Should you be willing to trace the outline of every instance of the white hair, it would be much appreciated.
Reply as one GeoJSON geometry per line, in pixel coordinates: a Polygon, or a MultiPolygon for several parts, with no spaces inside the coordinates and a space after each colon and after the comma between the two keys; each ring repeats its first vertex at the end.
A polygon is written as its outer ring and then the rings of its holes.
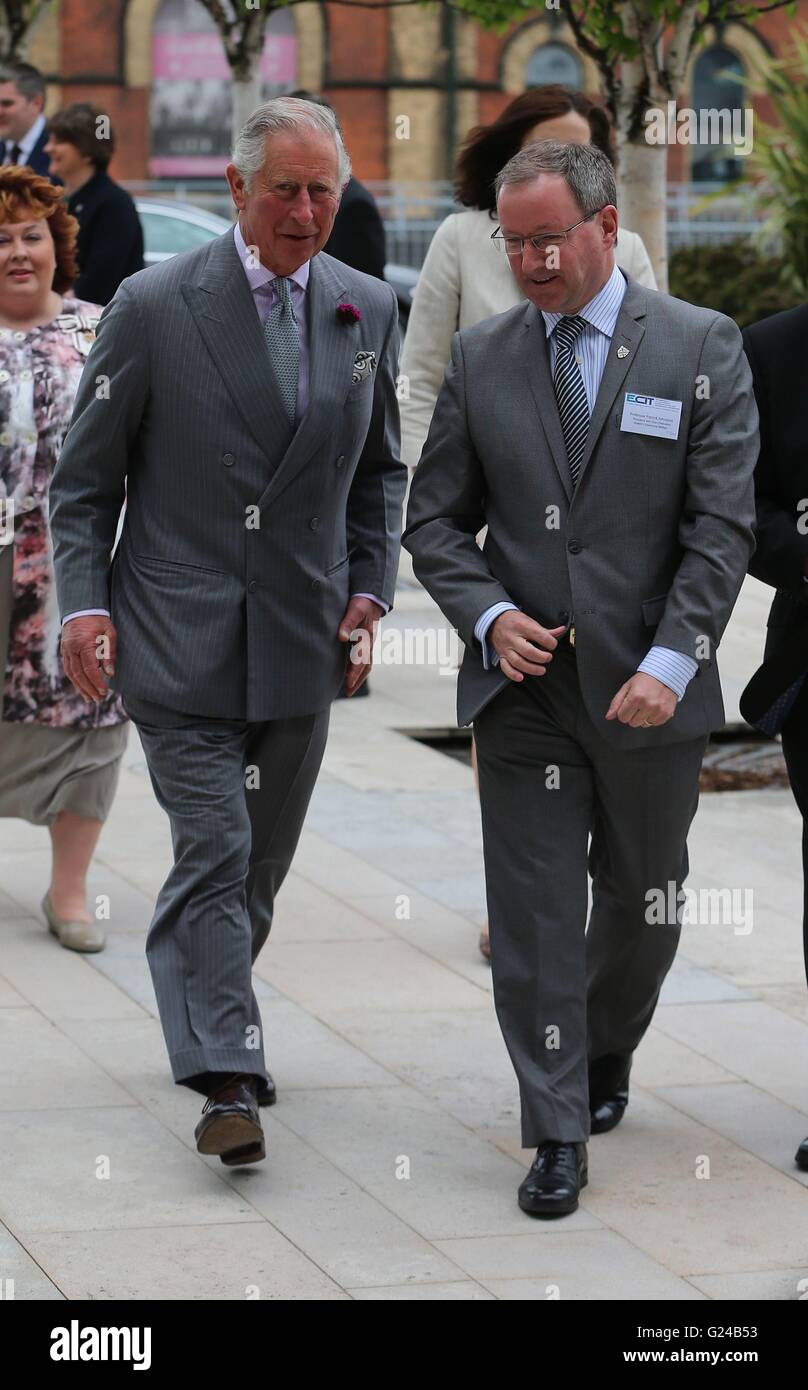
{"type": "Polygon", "coordinates": [[[300,98],[281,95],[262,104],[251,114],[237,136],[232,153],[232,162],[241,174],[249,192],[255,174],[263,167],[266,159],[266,138],[276,133],[304,128],[313,129],[331,135],[334,140],[338,157],[338,182],[341,191],[351,176],[351,162],[343,141],[335,113],[330,107],[300,98]]]}

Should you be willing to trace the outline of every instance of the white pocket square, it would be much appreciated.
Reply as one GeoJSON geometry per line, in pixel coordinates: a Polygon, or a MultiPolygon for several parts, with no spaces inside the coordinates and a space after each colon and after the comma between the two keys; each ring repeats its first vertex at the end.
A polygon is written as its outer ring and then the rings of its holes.
{"type": "Polygon", "coordinates": [[[352,381],[357,384],[364,379],[371,376],[376,364],[376,356],[374,351],[363,350],[356,353],[352,373],[352,381]]]}

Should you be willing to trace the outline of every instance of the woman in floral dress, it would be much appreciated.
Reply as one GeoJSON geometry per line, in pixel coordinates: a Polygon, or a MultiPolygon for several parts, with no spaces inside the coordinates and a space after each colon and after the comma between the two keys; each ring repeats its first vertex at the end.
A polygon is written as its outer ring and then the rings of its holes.
{"type": "Polygon", "coordinates": [[[26,166],[0,166],[0,657],[3,671],[0,716],[0,815],[48,826],[52,844],[52,879],[41,905],[51,930],[65,948],[95,951],[104,947],[104,930],[86,906],[86,873],[115,793],[128,734],[128,720],[119,696],[112,693],[96,705],[82,698],[64,674],[59,648],[60,626],[48,520],[48,486],[71,416],[76,389],[101,308],[66,294],[76,275],[75,247],[78,224],[64,206],[62,190],[26,166]]]}

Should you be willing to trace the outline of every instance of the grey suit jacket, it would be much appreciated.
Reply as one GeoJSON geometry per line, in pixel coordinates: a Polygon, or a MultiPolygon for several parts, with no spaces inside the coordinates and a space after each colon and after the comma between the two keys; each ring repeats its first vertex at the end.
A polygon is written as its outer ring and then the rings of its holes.
{"type": "Polygon", "coordinates": [[[365,591],[393,603],[406,470],[399,460],[397,303],[392,288],[321,253],[312,259],[307,291],[310,404],[294,435],[286,419],[247,279],[230,231],[207,245],[126,279],[104,312],[83,373],[71,422],[50,487],[50,518],[60,612],[109,607],[119,636],[114,689],[190,713],[255,721],[313,713],[331,703],[343,679],[347,651],[336,632],[350,593],[365,591]],[[376,369],[357,383],[352,380],[355,355],[362,350],[376,352],[376,369]],[[336,306],[348,299],[361,311],[361,321],[343,323],[336,306]],[[123,532],[109,568],[126,479],[127,503],[123,532]]]}
{"type": "Polygon", "coordinates": [[[467,725],[508,681],[498,669],[485,670],[473,626],[490,605],[508,599],[547,628],[575,619],[577,661],[583,698],[589,715],[611,744],[634,748],[689,739],[723,726],[724,714],[715,653],[741,586],[754,545],[753,473],[758,449],[757,412],[740,332],[730,318],[639,286],[629,279],[591,420],[578,486],[573,495],[552,379],[543,316],[532,304],[519,306],[457,333],[426,443],[412,484],[404,540],[417,574],[467,644],[458,684],[458,721],[467,725]],[[604,720],[611,700],[655,642],[696,658],[699,667],[670,723],[647,731],[604,720]],[[684,403],[676,441],[620,431],[625,391],[655,395],[684,403]],[[482,549],[474,541],[484,525],[489,529],[482,549]]]}

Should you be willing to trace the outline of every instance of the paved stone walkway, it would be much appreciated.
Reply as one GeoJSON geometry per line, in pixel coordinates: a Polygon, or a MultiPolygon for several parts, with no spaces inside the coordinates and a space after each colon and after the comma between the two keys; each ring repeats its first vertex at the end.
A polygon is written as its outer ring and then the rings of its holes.
{"type": "MultiPolygon", "coordinates": [[[[4,820],[0,845],[0,1152],[0,1279],[13,1280],[16,1299],[546,1299],[555,1287],[564,1299],[795,1299],[808,1292],[808,1177],[793,1167],[793,1150],[808,1133],[808,1003],[801,959],[799,821],[787,791],[705,795],[691,839],[691,887],[754,891],[754,925],[685,926],[680,955],[634,1069],[630,1110],[619,1129],[590,1143],[590,1183],[577,1214],[559,1223],[534,1223],[517,1209],[514,1192],[532,1155],[520,1150],[515,1083],[492,1008],[490,976],[475,947],[484,901],[478,809],[469,767],[411,739],[403,730],[454,724],[454,680],[425,667],[379,666],[371,699],[335,705],[329,749],[297,859],[280,901],[271,940],[256,970],[279,1104],[267,1112],[268,1162],[234,1172],[196,1154],[192,1137],[200,1100],[171,1080],[142,947],[154,900],[171,860],[167,820],[154,800],[134,727],[115,808],[104,829],[91,878],[91,892],[111,897],[108,949],[90,958],[64,952],[47,932],[39,908],[50,870],[47,831],[4,820]]],[[[762,645],[767,592],[750,580],[724,645],[728,718],[762,645]]],[[[391,630],[433,625],[437,612],[410,578],[406,558],[391,630]]]]}

